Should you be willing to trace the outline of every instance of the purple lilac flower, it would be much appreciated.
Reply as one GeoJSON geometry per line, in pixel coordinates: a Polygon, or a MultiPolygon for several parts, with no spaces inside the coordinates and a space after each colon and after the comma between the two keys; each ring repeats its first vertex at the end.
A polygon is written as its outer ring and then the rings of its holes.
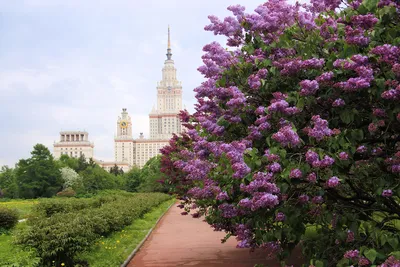
{"type": "Polygon", "coordinates": [[[222,217],[227,218],[232,218],[236,216],[237,216],[238,212],[236,207],[235,206],[231,204],[224,203],[220,205],[219,204],[218,208],[222,213],[222,217]]]}
{"type": "Polygon", "coordinates": [[[395,88],[397,89],[390,89],[386,91],[384,91],[381,95],[382,98],[388,100],[400,100],[400,87],[395,88]]]}
{"type": "Polygon", "coordinates": [[[231,95],[232,93],[232,97],[227,103],[226,102],[227,106],[234,108],[243,106],[246,102],[246,98],[244,94],[236,87],[232,86],[234,87],[230,87],[231,95]]]}
{"type": "Polygon", "coordinates": [[[383,117],[383,118],[387,116],[386,111],[384,109],[376,108],[374,109],[373,110],[373,115],[377,117],[383,117]]]}
{"type": "Polygon", "coordinates": [[[275,172],[280,172],[282,169],[280,164],[276,162],[273,163],[268,166],[268,169],[272,172],[277,173],[275,172]]]}
{"type": "Polygon", "coordinates": [[[246,199],[242,199],[240,200],[238,205],[241,207],[245,208],[249,208],[250,209],[252,204],[251,200],[248,198],[244,198],[246,199]]]}
{"type": "Polygon", "coordinates": [[[331,129],[329,129],[327,120],[321,119],[319,115],[316,115],[312,117],[312,120],[314,124],[314,126],[313,128],[309,130],[308,135],[315,138],[319,141],[320,141],[326,137],[331,136],[333,133],[331,129]]]}
{"type": "Polygon", "coordinates": [[[283,146],[285,147],[290,145],[291,146],[298,146],[300,143],[300,139],[296,132],[295,132],[291,126],[285,126],[281,128],[280,129],[277,133],[276,133],[272,135],[272,139],[273,139],[278,142],[283,146]]]}
{"type": "Polygon", "coordinates": [[[191,160],[187,163],[183,169],[183,171],[187,172],[188,174],[187,178],[194,180],[200,180],[204,179],[213,166],[208,162],[197,159],[194,160],[191,160]]]}
{"type": "Polygon", "coordinates": [[[323,203],[324,200],[322,196],[316,196],[312,198],[312,203],[316,204],[320,204],[323,203]]]}
{"type": "Polygon", "coordinates": [[[329,72],[322,73],[320,76],[316,77],[316,80],[318,83],[325,82],[332,80],[334,76],[333,72],[329,71],[329,72]]]}
{"type": "Polygon", "coordinates": [[[316,182],[317,178],[317,176],[315,172],[311,172],[313,173],[308,174],[307,179],[309,182],[314,183],[316,182]]]}
{"type": "Polygon", "coordinates": [[[300,89],[300,95],[304,96],[315,95],[319,88],[319,85],[317,81],[315,80],[304,80],[300,82],[301,91],[300,89]]]}
{"type": "Polygon", "coordinates": [[[392,164],[391,171],[394,173],[400,173],[400,164],[394,164],[393,166],[392,164]]]}
{"type": "Polygon", "coordinates": [[[392,68],[393,73],[398,77],[400,77],[400,65],[399,63],[395,63],[392,68]]]}
{"type": "Polygon", "coordinates": [[[243,162],[238,162],[232,165],[232,169],[234,170],[233,178],[238,178],[240,179],[247,175],[247,174],[251,172],[251,169],[243,162]]]}
{"type": "Polygon", "coordinates": [[[353,233],[350,229],[349,231],[348,229],[346,242],[349,243],[354,242],[355,239],[354,232],[353,233]]]}
{"type": "Polygon", "coordinates": [[[361,54],[358,54],[351,56],[351,60],[356,63],[357,63],[357,65],[353,65],[354,67],[368,64],[369,59],[368,58],[367,56],[359,55],[361,54]]]}
{"type": "Polygon", "coordinates": [[[275,221],[277,221],[281,222],[285,220],[285,214],[281,212],[279,212],[276,214],[275,221]]]}
{"type": "Polygon", "coordinates": [[[327,186],[331,188],[334,188],[338,186],[340,182],[338,178],[339,177],[334,176],[330,178],[327,182],[327,186]]]}
{"type": "Polygon", "coordinates": [[[253,235],[252,231],[245,225],[243,224],[239,224],[235,226],[235,232],[236,238],[239,242],[240,241],[237,246],[239,248],[249,248],[253,242],[252,237],[253,239],[253,235]]]}
{"type": "Polygon", "coordinates": [[[356,77],[354,78],[350,78],[346,81],[344,82],[340,82],[334,85],[337,87],[341,88],[346,92],[356,92],[360,90],[361,89],[369,88],[371,84],[370,85],[371,79],[369,78],[360,77],[356,77]]]}
{"type": "Polygon", "coordinates": [[[371,134],[375,133],[378,129],[377,125],[374,123],[370,123],[368,127],[368,130],[371,134]]]}
{"type": "Polygon", "coordinates": [[[340,152],[339,155],[339,159],[342,160],[348,160],[349,156],[346,152],[340,152]]]}
{"type": "Polygon", "coordinates": [[[300,195],[298,198],[300,203],[304,204],[308,202],[309,200],[309,196],[302,194],[304,195],[300,195]]]}
{"type": "Polygon", "coordinates": [[[260,88],[261,84],[261,82],[260,77],[254,74],[253,74],[249,76],[248,81],[248,85],[249,85],[251,89],[255,90],[260,88]]]}
{"type": "Polygon", "coordinates": [[[228,194],[226,193],[228,192],[223,191],[225,192],[221,192],[217,195],[216,199],[219,200],[228,200],[229,198],[228,194]]]}
{"type": "Polygon", "coordinates": [[[323,168],[329,167],[333,165],[335,161],[333,158],[326,155],[325,155],[323,159],[318,163],[317,162],[316,167],[323,168]]]}
{"type": "Polygon", "coordinates": [[[335,100],[332,104],[333,107],[340,107],[345,105],[345,101],[343,99],[339,98],[335,100]]]}
{"type": "Polygon", "coordinates": [[[257,115],[261,115],[265,114],[265,107],[261,106],[259,107],[255,110],[255,114],[257,115]]]}
{"type": "Polygon", "coordinates": [[[365,29],[369,29],[373,27],[379,20],[372,14],[369,14],[365,15],[356,15],[351,17],[351,21],[353,24],[354,25],[359,26],[365,29]]]}
{"type": "Polygon", "coordinates": [[[290,172],[290,173],[289,177],[293,179],[294,177],[294,179],[298,178],[297,179],[302,177],[302,173],[300,169],[292,169],[290,172]]]}
{"type": "Polygon", "coordinates": [[[346,253],[344,255],[345,258],[349,259],[353,259],[353,260],[358,258],[359,256],[359,251],[357,250],[348,250],[350,251],[346,251],[346,253]]]}
{"type": "Polygon", "coordinates": [[[349,44],[357,45],[362,46],[366,46],[369,44],[370,40],[370,38],[365,36],[365,30],[362,28],[358,26],[354,27],[354,28],[350,26],[346,26],[345,28],[346,42],[349,44]]]}
{"type": "Polygon", "coordinates": [[[260,180],[267,181],[267,182],[272,180],[273,175],[272,173],[258,172],[254,174],[253,177],[254,180],[260,180]]]}
{"type": "Polygon", "coordinates": [[[268,107],[268,111],[273,112],[284,112],[287,107],[288,109],[289,105],[285,100],[278,100],[273,102],[272,102],[270,106],[268,107]]]}
{"type": "MultiPolygon", "coordinates": [[[[361,257],[358,262],[358,266],[366,266],[370,265],[370,261],[366,258],[365,257],[361,257]]],[[[383,265],[382,267],[384,267],[383,265]]]]}
{"type": "Polygon", "coordinates": [[[387,190],[383,190],[382,195],[384,197],[390,197],[394,194],[393,193],[391,189],[385,189],[387,190]]]}
{"type": "Polygon", "coordinates": [[[279,161],[280,159],[279,155],[273,154],[270,153],[268,148],[266,151],[265,149],[265,152],[264,156],[266,156],[268,160],[268,161],[272,162],[279,161]]]}
{"type": "Polygon", "coordinates": [[[396,47],[398,46],[393,46],[389,44],[385,44],[381,46],[377,46],[371,50],[371,53],[376,55],[380,55],[381,56],[380,61],[390,64],[392,64],[397,61],[400,54],[400,48],[396,47]]]}
{"type": "Polygon", "coordinates": [[[312,0],[309,2],[313,5],[312,6],[311,10],[318,13],[330,10],[334,10],[340,6],[341,2],[340,0],[312,0]]]}
{"type": "Polygon", "coordinates": [[[365,153],[367,151],[367,147],[363,145],[359,146],[356,150],[357,153],[365,153]]]}
{"type": "Polygon", "coordinates": [[[279,201],[277,196],[269,193],[259,192],[253,194],[252,204],[252,208],[251,208],[253,211],[258,209],[261,208],[271,208],[279,204],[279,201]]]}
{"type": "Polygon", "coordinates": [[[310,164],[311,165],[315,165],[313,164],[316,164],[314,163],[319,161],[319,155],[315,152],[311,150],[308,150],[306,153],[306,162],[310,164]]]}

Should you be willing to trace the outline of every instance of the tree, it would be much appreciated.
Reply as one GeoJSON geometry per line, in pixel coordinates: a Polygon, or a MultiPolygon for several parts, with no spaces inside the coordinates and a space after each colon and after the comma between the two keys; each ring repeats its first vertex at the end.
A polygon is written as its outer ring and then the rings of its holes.
{"type": "Polygon", "coordinates": [[[14,170],[15,169],[10,168],[7,166],[2,166],[1,170],[0,171],[0,191],[2,195],[3,196],[9,198],[17,198],[18,196],[18,188],[15,177],[14,170]]]}
{"type": "Polygon", "coordinates": [[[62,154],[58,160],[59,164],[59,168],[68,167],[74,170],[75,171],[80,171],[84,169],[80,169],[80,165],[79,167],[80,162],[79,159],[77,159],[73,157],[68,156],[67,154],[62,154]]]}
{"type": "Polygon", "coordinates": [[[111,167],[109,172],[112,174],[116,176],[121,175],[125,174],[124,173],[123,169],[119,167],[116,164],[112,167],[111,167]]]}
{"type": "Polygon", "coordinates": [[[82,180],[78,173],[77,173],[72,169],[68,167],[65,167],[60,169],[62,180],[64,181],[63,188],[64,189],[71,188],[75,190],[75,191],[81,186],[82,180]]]}
{"type": "Polygon", "coordinates": [[[63,183],[60,172],[49,150],[43,144],[36,144],[31,154],[31,158],[27,159],[22,159],[18,162],[15,173],[17,182],[19,189],[20,196],[24,198],[51,197],[62,188],[63,183]]]}
{"type": "Polygon", "coordinates": [[[126,173],[124,175],[126,183],[126,187],[125,189],[130,192],[137,192],[139,186],[142,182],[141,177],[141,171],[139,168],[135,167],[133,167],[126,173]]]}
{"type": "Polygon", "coordinates": [[[139,185],[138,190],[140,192],[166,192],[166,188],[162,185],[162,174],[160,170],[160,165],[161,157],[158,155],[148,160],[141,170],[140,175],[141,184],[139,185]]]}
{"type": "MultiPolygon", "coordinates": [[[[78,174],[82,177],[83,189],[84,193],[94,193],[99,190],[110,189],[117,189],[118,185],[116,181],[116,177],[105,170],[96,164],[93,166],[89,166],[83,171],[78,174]]],[[[78,192],[81,193],[83,192],[78,192]]]]}
{"type": "Polygon", "coordinates": [[[237,5],[228,8],[235,16],[222,20],[210,15],[211,24],[204,29],[227,37],[231,51],[214,42],[205,46],[204,65],[198,69],[208,79],[195,89],[197,101],[196,111],[189,120],[194,128],[186,132],[192,141],[176,150],[174,146],[164,151],[163,170],[186,174],[177,180],[166,178],[178,187],[181,181],[191,181],[183,196],[186,213],[193,207],[197,208],[194,217],[204,214],[207,221],[217,230],[223,230],[237,238],[239,247],[252,248],[263,247],[285,260],[295,246],[301,245],[306,260],[313,266],[375,266],[386,261],[386,267],[400,263],[389,255],[400,256],[398,221],[400,217],[400,48],[400,5],[398,1],[386,0],[342,1],[315,1],[303,6],[289,4],[285,1],[271,0],[256,9],[254,14],[245,14],[244,7],[237,5]]]}

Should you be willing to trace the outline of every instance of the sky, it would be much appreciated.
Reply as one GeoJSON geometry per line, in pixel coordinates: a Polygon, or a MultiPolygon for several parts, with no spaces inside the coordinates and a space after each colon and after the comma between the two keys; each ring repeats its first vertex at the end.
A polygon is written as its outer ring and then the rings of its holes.
{"type": "Polygon", "coordinates": [[[201,65],[202,47],[213,41],[225,43],[223,38],[204,31],[204,26],[210,23],[207,16],[213,14],[222,18],[230,14],[225,7],[235,4],[245,5],[249,14],[263,1],[257,0],[205,0],[199,1],[183,0],[38,0],[0,0],[0,165],[14,166],[20,158],[28,158],[35,144],[42,143],[52,151],[54,142],[59,140],[59,132],[63,130],[88,130],[90,141],[94,142],[94,158],[104,160],[113,160],[114,137],[116,130],[116,121],[123,108],[127,108],[132,119],[133,134],[136,139],[142,131],[148,138],[149,132],[148,115],[156,101],[156,84],[161,78],[161,70],[164,63],[167,45],[167,27],[171,27],[171,45],[178,77],[183,86],[183,103],[189,111],[193,111],[195,101],[193,89],[200,85],[203,79],[197,68],[201,65]]]}

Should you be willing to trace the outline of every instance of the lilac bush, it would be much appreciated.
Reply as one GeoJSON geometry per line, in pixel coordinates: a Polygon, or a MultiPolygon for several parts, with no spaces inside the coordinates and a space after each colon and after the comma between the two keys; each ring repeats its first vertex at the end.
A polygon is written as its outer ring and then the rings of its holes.
{"type": "Polygon", "coordinates": [[[181,196],[185,214],[194,211],[193,217],[205,216],[205,220],[216,230],[235,236],[240,248],[262,248],[284,260],[296,246],[302,250],[307,266],[392,266],[400,254],[399,235],[400,203],[400,8],[399,2],[394,0],[314,0],[306,4],[291,4],[282,0],[270,0],[249,13],[240,5],[227,7],[234,15],[222,20],[214,16],[209,16],[211,23],[205,29],[227,38],[227,49],[215,42],[204,47],[203,65],[198,69],[206,79],[196,90],[196,112],[192,115],[182,112],[182,119],[189,131],[181,137],[175,136],[163,151],[163,170],[166,184],[181,196]]]}

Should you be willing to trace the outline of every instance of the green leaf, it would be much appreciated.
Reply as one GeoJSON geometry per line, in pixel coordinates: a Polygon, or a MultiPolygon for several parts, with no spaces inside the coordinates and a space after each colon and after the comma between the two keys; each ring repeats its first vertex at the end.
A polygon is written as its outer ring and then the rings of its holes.
{"type": "Polygon", "coordinates": [[[321,261],[317,260],[315,263],[315,267],[324,267],[324,263],[321,261]]]}
{"type": "Polygon", "coordinates": [[[395,257],[396,259],[400,259],[400,251],[394,251],[389,254],[390,255],[391,255],[395,257]]]}
{"type": "Polygon", "coordinates": [[[398,249],[399,242],[398,239],[399,238],[393,237],[388,239],[388,243],[390,244],[393,249],[398,249]]]}
{"type": "Polygon", "coordinates": [[[343,122],[347,124],[351,123],[354,119],[354,114],[349,110],[345,110],[340,113],[340,117],[343,122]]]}
{"type": "Polygon", "coordinates": [[[370,260],[371,263],[374,263],[375,260],[377,255],[377,251],[374,249],[370,249],[366,251],[365,250],[364,254],[368,260],[370,260]]]}
{"type": "Polygon", "coordinates": [[[371,12],[375,10],[378,2],[380,0],[364,0],[363,3],[367,9],[367,10],[371,12]]]}

